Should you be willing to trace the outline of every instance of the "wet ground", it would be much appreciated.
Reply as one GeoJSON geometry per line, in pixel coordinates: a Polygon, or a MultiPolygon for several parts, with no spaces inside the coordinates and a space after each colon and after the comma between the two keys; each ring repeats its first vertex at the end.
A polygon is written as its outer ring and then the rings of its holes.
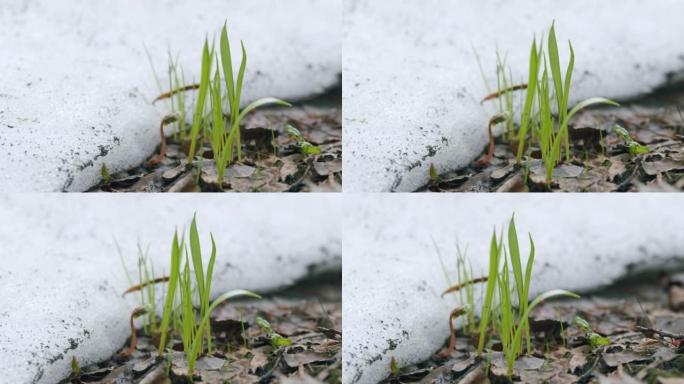
{"type": "MultiPolygon", "coordinates": [[[[146,162],[131,170],[111,174],[103,168],[103,181],[89,191],[126,192],[205,192],[224,191],[247,192],[340,192],[342,183],[342,153],[341,98],[339,89],[335,89],[315,99],[299,103],[290,108],[268,108],[258,109],[244,118],[241,132],[244,159],[240,162],[235,162],[227,167],[223,183],[219,184],[210,145],[205,142],[193,165],[188,164],[187,154],[189,145],[174,136],[167,138],[165,153],[161,157],[159,148],[146,162]],[[302,152],[302,140],[321,151],[316,154],[307,154],[302,152]],[[291,136],[286,128],[289,124],[301,133],[301,139],[291,136]]],[[[149,127],[156,130],[160,127],[149,127]]]]}
{"type": "Polygon", "coordinates": [[[467,168],[438,176],[422,189],[437,192],[526,192],[530,191],[599,192],[632,191],[637,192],[684,191],[684,85],[678,85],[647,97],[628,102],[617,108],[593,108],[579,113],[570,123],[571,159],[557,166],[551,184],[546,183],[544,166],[538,148],[530,148],[530,156],[519,165],[515,161],[514,145],[500,137],[495,139],[495,148],[491,161],[484,165],[479,161],[486,157],[487,147],[482,157],[467,168]],[[624,127],[634,142],[648,148],[648,153],[631,154],[627,141],[613,130],[616,124],[624,127]]]}
{"type": "MultiPolygon", "coordinates": [[[[213,352],[198,359],[193,379],[194,383],[216,384],[233,383],[341,383],[341,275],[329,274],[300,284],[287,290],[257,301],[240,301],[221,306],[212,314],[213,352]],[[274,347],[264,330],[255,323],[258,316],[269,322],[273,331],[290,340],[290,346],[274,347]]],[[[110,360],[79,368],[80,371],[61,383],[139,383],[143,384],[188,383],[187,372],[187,362],[182,351],[182,342],[176,338],[172,340],[164,358],[157,358],[156,337],[138,330],[136,347],[126,352],[131,343],[131,338],[110,360]]]]}
{"type": "Polygon", "coordinates": [[[544,303],[533,311],[530,324],[533,337],[533,352],[517,360],[512,378],[507,377],[506,364],[497,341],[493,345],[484,358],[476,357],[473,337],[469,337],[460,329],[456,330],[456,350],[449,355],[446,342],[443,349],[428,361],[404,368],[383,382],[390,383],[595,383],[684,383],[684,312],[684,275],[666,276],[659,272],[639,275],[592,293],[584,294],[580,300],[565,300],[544,303]],[[587,322],[593,335],[580,327],[575,319],[579,316],[587,322]]]}

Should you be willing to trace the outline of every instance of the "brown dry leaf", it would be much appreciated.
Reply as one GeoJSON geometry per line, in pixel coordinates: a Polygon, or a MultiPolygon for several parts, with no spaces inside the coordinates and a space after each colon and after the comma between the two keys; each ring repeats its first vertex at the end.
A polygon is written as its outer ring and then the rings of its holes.
{"type": "Polygon", "coordinates": [[[280,381],[281,384],[322,384],[321,381],[309,375],[303,368],[304,367],[299,367],[296,373],[289,376],[287,376],[280,374],[276,375],[280,381]]]}
{"type": "Polygon", "coordinates": [[[283,355],[283,359],[288,366],[292,368],[300,367],[298,366],[302,365],[307,365],[313,363],[325,363],[329,362],[334,361],[334,357],[327,356],[323,354],[309,350],[297,353],[293,353],[285,352],[283,355]]]}
{"type": "Polygon", "coordinates": [[[281,158],[282,164],[280,168],[280,180],[284,181],[291,176],[293,179],[298,172],[298,164],[301,160],[301,155],[295,154],[296,155],[291,155],[281,158]]]}
{"type": "Polygon", "coordinates": [[[617,351],[619,352],[605,353],[603,355],[603,359],[607,366],[612,367],[617,367],[624,364],[639,362],[642,363],[651,361],[653,358],[650,356],[646,356],[642,355],[630,350],[617,351]]]}
{"type": "Polygon", "coordinates": [[[250,372],[257,372],[257,370],[264,368],[269,362],[267,354],[263,352],[263,348],[262,350],[252,350],[253,357],[250,361],[250,372]]]}

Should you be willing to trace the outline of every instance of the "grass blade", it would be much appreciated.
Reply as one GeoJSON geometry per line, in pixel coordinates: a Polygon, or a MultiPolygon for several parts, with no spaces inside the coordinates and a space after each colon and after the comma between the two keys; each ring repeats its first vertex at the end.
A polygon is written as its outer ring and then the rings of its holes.
{"type": "Polygon", "coordinates": [[[205,40],[202,57],[201,76],[199,89],[197,103],[190,134],[191,140],[190,148],[188,154],[188,160],[191,164],[193,161],[198,138],[202,124],[206,96],[210,85],[210,76],[212,59],[210,54],[207,40],[205,40]]]}
{"type": "Polygon", "coordinates": [[[501,245],[497,242],[496,232],[493,232],[490,245],[489,272],[487,285],[484,304],[483,303],[482,313],[479,330],[479,336],[477,352],[478,356],[482,354],[491,311],[492,308],[493,298],[495,292],[498,273],[499,257],[501,250],[501,245]]]}
{"type": "Polygon", "coordinates": [[[175,232],[172,243],[171,262],[171,269],[162,319],[161,326],[161,333],[158,351],[160,356],[162,356],[166,343],[174,302],[174,297],[178,283],[180,264],[182,254],[183,244],[179,244],[177,232],[175,232]]]}
{"type": "Polygon", "coordinates": [[[204,287],[205,289],[204,275],[201,252],[201,250],[196,222],[196,218],[194,215],[191,223],[189,236],[190,242],[190,248],[193,267],[197,283],[197,287],[198,293],[200,298],[204,297],[204,287]]]}
{"type": "Polygon", "coordinates": [[[536,45],[536,39],[534,39],[532,45],[530,52],[530,64],[527,87],[525,104],[518,134],[518,147],[516,161],[520,163],[525,146],[525,142],[527,135],[531,115],[535,97],[535,93],[537,89],[537,83],[539,63],[539,57],[536,45]]]}
{"type": "MultiPolygon", "coordinates": [[[[235,98],[235,88],[234,83],[232,61],[230,45],[227,29],[227,21],[223,27],[220,39],[220,52],[224,78],[226,85],[229,105],[231,109],[234,104],[235,98]]],[[[232,109],[230,114],[232,115],[232,109]]]]}

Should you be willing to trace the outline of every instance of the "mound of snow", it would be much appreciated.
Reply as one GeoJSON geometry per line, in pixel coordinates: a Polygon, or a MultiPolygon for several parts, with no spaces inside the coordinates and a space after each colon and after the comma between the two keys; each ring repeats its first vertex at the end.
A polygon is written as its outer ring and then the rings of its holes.
{"type": "Polygon", "coordinates": [[[529,51],[533,36],[541,37],[555,19],[561,59],[565,63],[568,58],[567,39],[572,40],[576,57],[571,103],[594,95],[622,99],[648,92],[667,81],[669,73],[684,69],[684,50],[682,46],[684,2],[673,0],[602,2],[584,0],[560,2],[551,0],[532,1],[518,0],[512,1],[478,0],[433,2],[428,5],[418,0],[393,1],[347,0],[344,5],[343,47],[343,116],[345,187],[346,191],[412,191],[424,185],[429,178],[430,164],[434,164],[438,172],[461,168],[476,158],[484,149],[487,139],[487,122],[495,110],[494,102],[484,106],[479,103],[487,93],[476,58],[477,51],[490,83],[495,84],[496,49],[507,56],[515,82],[526,82],[529,51]]]}
{"type": "MultiPolygon", "coordinates": [[[[205,36],[212,38],[228,19],[232,47],[239,47],[239,40],[244,40],[248,55],[244,94],[245,103],[257,97],[272,96],[294,100],[318,94],[337,83],[341,72],[341,0],[320,1],[316,0],[247,0],[227,1],[157,0],[141,1],[36,0],[32,1],[7,1],[0,3],[0,41],[3,51],[0,60],[2,83],[0,91],[0,151],[4,159],[0,165],[0,188],[11,191],[83,191],[98,182],[101,165],[106,164],[113,172],[138,165],[153,152],[159,141],[158,126],[164,109],[161,102],[155,107],[150,103],[159,93],[145,50],[149,50],[151,61],[165,85],[166,79],[167,52],[179,54],[187,82],[198,82],[201,50],[205,36]]],[[[234,61],[240,60],[240,52],[235,52],[234,61]]]]}
{"type": "MultiPolygon", "coordinates": [[[[456,245],[466,249],[475,276],[487,275],[489,244],[494,226],[500,231],[514,211],[522,255],[526,257],[529,251],[527,232],[532,234],[536,248],[536,255],[531,296],[555,287],[580,291],[610,283],[633,268],[655,266],[684,259],[683,198],[672,195],[576,195],[569,198],[565,195],[522,196],[500,195],[448,195],[438,199],[425,195],[393,195],[350,199],[345,208],[343,294],[343,380],[344,384],[375,383],[388,376],[392,356],[402,366],[425,360],[439,349],[448,337],[448,315],[455,305],[454,297],[439,298],[448,285],[438,254],[442,256],[451,280],[455,282],[456,245]]],[[[481,297],[477,290],[474,297],[481,297]]]]}
{"type": "Polygon", "coordinates": [[[192,215],[196,212],[205,262],[209,259],[210,246],[209,233],[213,233],[217,246],[213,293],[218,294],[230,289],[244,288],[262,292],[271,291],[290,284],[315,272],[341,269],[341,209],[328,196],[282,196],[276,199],[256,195],[226,196],[173,196],[35,195],[0,195],[0,261],[0,359],[3,369],[2,383],[55,383],[69,375],[72,356],[82,365],[106,359],[121,347],[130,333],[128,317],[140,298],[136,294],[121,296],[129,284],[117,250],[117,243],[127,268],[137,282],[136,255],[138,242],[143,248],[149,247],[149,254],[158,276],[168,273],[171,243],[174,228],[188,228],[192,215]]]}

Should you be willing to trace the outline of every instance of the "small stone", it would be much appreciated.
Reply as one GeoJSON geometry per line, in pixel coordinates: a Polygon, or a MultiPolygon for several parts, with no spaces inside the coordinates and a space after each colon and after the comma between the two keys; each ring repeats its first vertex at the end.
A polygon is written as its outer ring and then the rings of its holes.
{"type": "Polygon", "coordinates": [[[166,170],[162,173],[162,179],[167,182],[173,181],[174,180],[183,172],[184,168],[183,166],[180,166],[166,170]]]}
{"type": "Polygon", "coordinates": [[[141,375],[148,371],[153,365],[156,359],[152,357],[145,360],[136,362],[133,366],[132,370],[135,375],[141,375]]]}
{"type": "Polygon", "coordinates": [[[510,165],[494,170],[490,175],[490,176],[493,180],[498,182],[510,174],[514,169],[514,165],[510,163],[510,165]]]}

